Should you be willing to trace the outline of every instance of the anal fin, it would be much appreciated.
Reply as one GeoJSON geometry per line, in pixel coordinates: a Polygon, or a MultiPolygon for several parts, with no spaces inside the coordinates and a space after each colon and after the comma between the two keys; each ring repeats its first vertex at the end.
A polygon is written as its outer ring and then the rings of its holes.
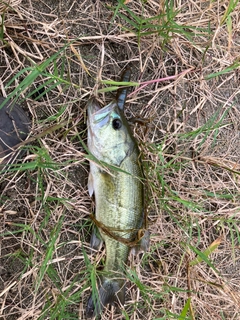
{"type": "MultiPolygon", "coordinates": [[[[147,252],[149,248],[150,238],[150,232],[148,230],[144,230],[144,232],[143,236],[140,239],[136,245],[131,250],[131,254],[133,254],[135,256],[140,253],[143,252],[147,252]]],[[[143,231],[143,230],[139,230],[142,231],[143,231]]]]}
{"type": "Polygon", "coordinates": [[[97,227],[94,224],[91,236],[90,243],[91,248],[95,250],[99,250],[102,245],[103,241],[101,237],[100,233],[97,227]]]}

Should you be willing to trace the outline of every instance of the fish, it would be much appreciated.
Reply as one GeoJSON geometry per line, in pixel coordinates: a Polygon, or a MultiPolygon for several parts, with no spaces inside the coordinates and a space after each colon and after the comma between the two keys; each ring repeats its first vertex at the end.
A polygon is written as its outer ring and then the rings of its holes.
{"type": "Polygon", "coordinates": [[[96,250],[104,241],[106,250],[106,258],[103,270],[97,273],[97,294],[92,292],[87,302],[86,315],[88,319],[99,315],[108,304],[119,306],[124,305],[125,301],[125,270],[129,254],[131,247],[139,245],[141,231],[144,226],[144,178],[139,149],[123,111],[123,105],[118,106],[118,100],[114,100],[109,104],[102,108],[96,98],[91,98],[87,104],[88,122],[88,148],[90,152],[96,160],[90,162],[90,172],[88,182],[88,189],[91,197],[94,193],[95,203],[95,213],[93,220],[98,228],[100,236],[93,232],[91,240],[91,246],[96,250]]]}

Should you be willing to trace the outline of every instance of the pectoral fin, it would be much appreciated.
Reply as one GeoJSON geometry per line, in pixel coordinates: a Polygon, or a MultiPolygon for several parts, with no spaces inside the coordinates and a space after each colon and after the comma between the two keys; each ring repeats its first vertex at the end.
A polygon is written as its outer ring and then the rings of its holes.
{"type": "Polygon", "coordinates": [[[90,171],[88,178],[88,187],[89,195],[92,196],[94,192],[93,179],[91,172],[90,171]]]}

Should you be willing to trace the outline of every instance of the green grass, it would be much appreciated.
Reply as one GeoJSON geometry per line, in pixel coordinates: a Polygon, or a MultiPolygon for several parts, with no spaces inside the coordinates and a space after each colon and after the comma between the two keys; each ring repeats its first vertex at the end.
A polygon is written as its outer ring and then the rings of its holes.
{"type": "Polygon", "coordinates": [[[65,65],[66,61],[65,57],[66,53],[66,48],[71,44],[69,43],[64,46],[54,54],[44,61],[39,64],[34,63],[31,59],[30,63],[33,65],[22,69],[6,84],[5,89],[12,87],[14,82],[18,81],[23,78],[24,78],[15,89],[11,92],[3,103],[0,107],[6,103],[11,99],[15,98],[15,102],[24,92],[25,94],[24,100],[20,100],[21,103],[26,99],[41,91],[41,94],[38,95],[38,99],[39,99],[59,86],[61,86],[63,91],[69,86],[75,86],[76,90],[80,87],[67,80],[66,80],[64,75],[65,71],[65,65]],[[26,92],[31,86],[31,85],[40,78],[44,79],[42,84],[35,89],[27,93],[26,92]],[[48,71],[49,68],[53,69],[53,71],[48,71]]]}
{"type": "Polygon", "coordinates": [[[147,2],[142,1],[141,5],[137,14],[128,6],[121,1],[119,3],[116,7],[114,11],[114,15],[112,19],[113,20],[117,17],[123,21],[122,27],[123,31],[127,31],[135,33],[138,39],[138,44],[140,45],[142,36],[143,37],[156,35],[154,36],[162,42],[163,47],[177,35],[181,35],[191,40],[197,35],[208,31],[205,29],[198,28],[188,25],[181,25],[176,22],[176,17],[180,11],[175,9],[173,0],[169,1],[165,1],[164,10],[163,12],[157,15],[153,16],[149,15],[149,8],[147,2]]]}

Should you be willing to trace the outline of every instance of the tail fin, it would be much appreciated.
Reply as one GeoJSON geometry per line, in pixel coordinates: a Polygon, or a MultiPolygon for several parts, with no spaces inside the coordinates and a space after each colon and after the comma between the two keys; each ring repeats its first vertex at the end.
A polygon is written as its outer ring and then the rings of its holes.
{"type": "Polygon", "coordinates": [[[107,304],[113,304],[111,305],[119,304],[119,302],[123,305],[125,301],[125,288],[124,281],[121,279],[117,279],[102,277],[100,277],[98,284],[98,296],[96,295],[92,292],[91,296],[90,296],[87,304],[86,313],[87,318],[91,318],[95,316],[97,316],[102,312],[103,308],[107,306],[107,304]]]}

